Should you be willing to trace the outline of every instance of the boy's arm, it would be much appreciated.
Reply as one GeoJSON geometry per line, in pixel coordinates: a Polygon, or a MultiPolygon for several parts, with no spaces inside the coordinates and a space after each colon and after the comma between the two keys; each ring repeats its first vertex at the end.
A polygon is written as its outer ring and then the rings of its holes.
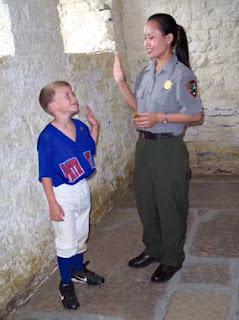
{"type": "Polygon", "coordinates": [[[99,123],[93,112],[89,106],[87,105],[85,109],[86,111],[87,120],[89,123],[91,127],[90,132],[91,137],[92,137],[95,142],[95,144],[97,144],[99,133],[99,123]]]}
{"type": "Polygon", "coordinates": [[[57,201],[54,194],[53,189],[52,183],[52,179],[48,177],[42,177],[41,180],[46,197],[48,202],[49,208],[49,215],[52,221],[63,221],[64,219],[64,212],[62,208],[57,201]]]}

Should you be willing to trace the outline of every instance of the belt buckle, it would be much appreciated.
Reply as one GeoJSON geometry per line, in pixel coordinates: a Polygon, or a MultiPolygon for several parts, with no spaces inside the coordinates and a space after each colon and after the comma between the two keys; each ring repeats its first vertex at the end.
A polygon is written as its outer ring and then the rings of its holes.
{"type": "Polygon", "coordinates": [[[147,139],[148,137],[147,136],[147,132],[144,130],[140,130],[140,135],[144,138],[142,139],[147,139]]]}
{"type": "Polygon", "coordinates": [[[173,135],[170,131],[169,133],[161,133],[161,138],[164,139],[170,138],[174,136],[173,135]]]}
{"type": "Polygon", "coordinates": [[[157,139],[157,135],[153,133],[148,131],[144,131],[145,133],[144,132],[145,139],[156,140],[157,139]]]}

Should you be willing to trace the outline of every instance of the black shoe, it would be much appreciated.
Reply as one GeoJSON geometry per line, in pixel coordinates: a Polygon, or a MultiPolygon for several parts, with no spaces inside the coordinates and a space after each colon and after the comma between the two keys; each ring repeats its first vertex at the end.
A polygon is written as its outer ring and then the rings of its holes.
{"type": "Polygon", "coordinates": [[[168,266],[164,264],[160,264],[160,265],[156,270],[152,276],[151,279],[152,282],[158,283],[162,283],[167,281],[171,279],[176,272],[181,269],[181,266],[179,267],[168,266]]]}
{"type": "Polygon", "coordinates": [[[132,259],[128,262],[128,266],[134,268],[141,268],[145,267],[154,262],[160,262],[160,258],[156,258],[148,255],[144,252],[138,256],[132,259]]]}
{"type": "Polygon", "coordinates": [[[73,271],[71,276],[71,280],[74,282],[81,283],[86,283],[90,285],[99,285],[103,283],[104,283],[105,279],[102,277],[91,271],[86,268],[86,265],[90,262],[88,261],[83,265],[83,269],[80,271],[75,272],[73,271]]]}
{"type": "Polygon", "coordinates": [[[63,305],[66,309],[75,310],[79,307],[79,303],[76,297],[73,283],[68,283],[70,284],[60,284],[59,288],[61,300],[63,305]]]}

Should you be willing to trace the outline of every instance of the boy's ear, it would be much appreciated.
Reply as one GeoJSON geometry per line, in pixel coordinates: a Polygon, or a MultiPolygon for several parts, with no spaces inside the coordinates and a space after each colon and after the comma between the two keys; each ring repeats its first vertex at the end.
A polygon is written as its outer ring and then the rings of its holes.
{"type": "Polygon", "coordinates": [[[48,104],[48,110],[50,114],[51,112],[51,114],[55,112],[57,108],[57,106],[55,102],[53,100],[52,102],[48,104]]]}

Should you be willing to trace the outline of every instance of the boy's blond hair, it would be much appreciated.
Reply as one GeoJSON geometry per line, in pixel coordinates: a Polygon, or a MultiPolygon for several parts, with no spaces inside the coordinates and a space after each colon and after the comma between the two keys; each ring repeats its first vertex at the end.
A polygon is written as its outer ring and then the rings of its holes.
{"type": "Polygon", "coordinates": [[[42,88],[39,97],[39,102],[44,111],[50,114],[51,114],[48,109],[49,104],[54,100],[56,89],[62,87],[67,87],[71,88],[71,86],[68,82],[64,81],[55,81],[49,84],[48,84],[42,88]]]}

